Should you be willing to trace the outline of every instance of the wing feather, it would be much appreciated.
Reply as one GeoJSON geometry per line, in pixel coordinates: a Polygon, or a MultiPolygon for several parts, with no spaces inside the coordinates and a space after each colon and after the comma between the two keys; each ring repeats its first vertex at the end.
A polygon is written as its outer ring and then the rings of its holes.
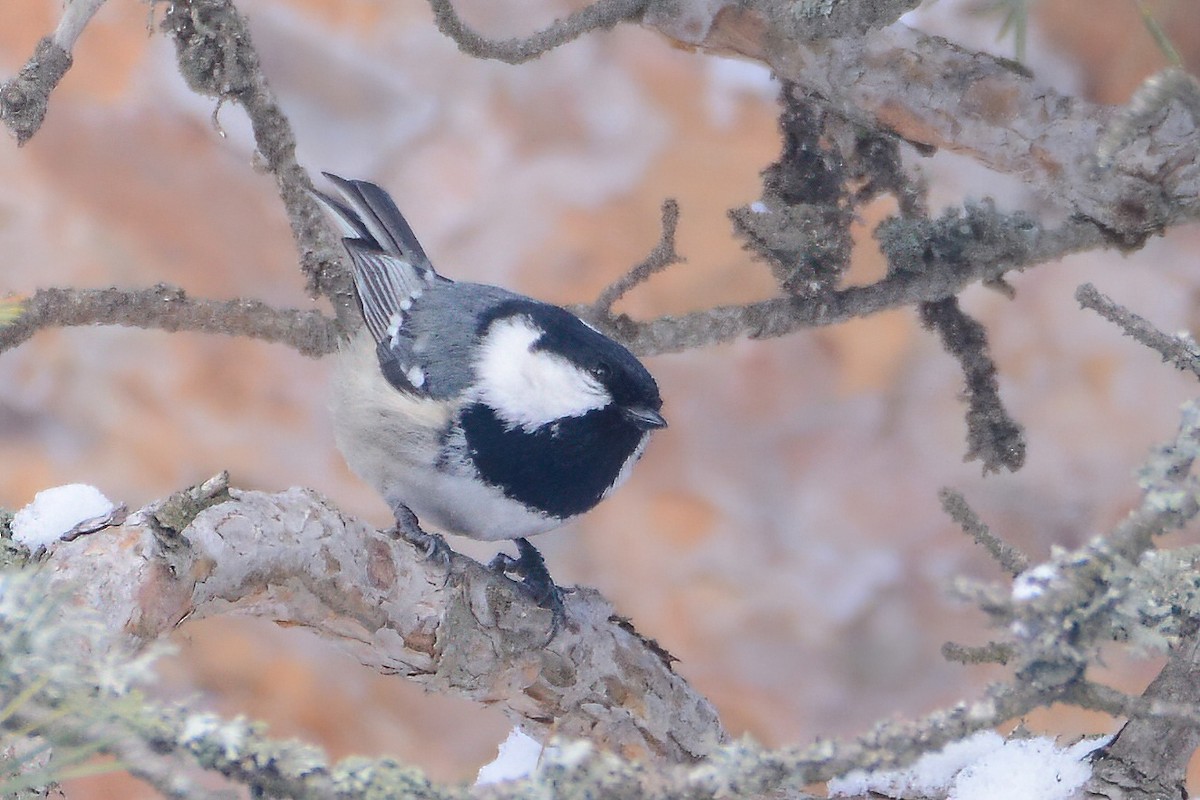
{"type": "Polygon", "coordinates": [[[324,172],[336,189],[338,198],[314,190],[313,195],[326,207],[344,235],[343,243],[352,264],[356,288],[365,324],[377,344],[381,370],[390,383],[400,390],[412,393],[428,393],[425,372],[412,350],[411,332],[406,329],[410,314],[420,297],[434,285],[453,283],[437,274],[411,228],[387,193],[376,185],[365,181],[349,180],[324,172]]]}

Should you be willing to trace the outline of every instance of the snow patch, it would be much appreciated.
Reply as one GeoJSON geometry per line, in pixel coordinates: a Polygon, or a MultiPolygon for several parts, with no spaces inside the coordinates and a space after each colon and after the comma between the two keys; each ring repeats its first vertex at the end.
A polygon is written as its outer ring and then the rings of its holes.
{"type": "Polygon", "coordinates": [[[889,796],[944,796],[949,800],[1067,800],[1091,776],[1091,766],[1083,759],[1112,740],[1110,736],[1082,740],[1066,748],[1060,748],[1054,740],[1045,737],[1007,740],[992,731],[982,731],[919,759],[907,769],[869,773],[857,770],[830,782],[828,788],[830,797],[861,795],[874,792],[889,796]]]}
{"type": "Polygon", "coordinates": [[[526,734],[518,727],[513,727],[505,741],[499,745],[497,758],[479,769],[475,785],[478,786],[527,777],[536,769],[543,752],[543,747],[539,742],[526,734]]]}
{"type": "Polygon", "coordinates": [[[15,514],[12,523],[13,539],[31,549],[37,549],[53,543],[82,523],[91,520],[98,520],[111,514],[116,506],[95,487],[87,484],[70,484],[44,490],[36,494],[34,500],[15,514]]]}
{"type": "Polygon", "coordinates": [[[1030,600],[1041,595],[1044,591],[1057,576],[1057,568],[1050,564],[1041,564],[1018,575],[1013,582],[1012,597],[1014,601],[1025,601],[1030,600]]]}

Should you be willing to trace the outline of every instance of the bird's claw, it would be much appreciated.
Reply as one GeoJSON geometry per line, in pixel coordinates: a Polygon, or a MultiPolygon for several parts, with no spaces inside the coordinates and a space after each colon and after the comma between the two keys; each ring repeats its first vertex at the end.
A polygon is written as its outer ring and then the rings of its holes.
{"type": "Polygon", "coordinates": [[[551,634],[552,639],[565,622],[566,616],[561,589],[554,583],[546,567],[545,562],[539,551],[526,538],[519,538],[515,540],[518,550],[518,557],[514,558],[505,553],[498,553],[488,564],[489,569],[504,576],[515,575],[520,577],[518,584],[527,595],[540,607],[551,611],[553,623],[551,634]]]}
{"type": "Polygon", "coordinates": [[[414,547],[426,560],[435,561],[448,570],[450,565],[452,551],[442,535],[428,532],[422,529],[414,512],[406,506],[398,504],[392,507],[396,523],[394,531],[397,537],[414,547]]]}

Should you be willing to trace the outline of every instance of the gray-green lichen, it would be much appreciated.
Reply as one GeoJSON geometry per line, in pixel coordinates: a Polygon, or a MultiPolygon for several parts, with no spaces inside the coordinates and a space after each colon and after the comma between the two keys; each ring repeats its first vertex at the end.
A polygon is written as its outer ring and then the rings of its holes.
{"type": "Polygon", "coordinates": [[[767,15],[775,16],[777,8],[782,7],[787,18],[779,21],[791,23],[792,35],[808,40],[823,39],[858,35],[893,23],[903,14],[919,5],[920,0],[793,0],[789,3],[780,4],[760,1],[750,5],[760,7],[767,15]]]}
{"type": "Polygon", "coordinates": [[[12,524],[14,513],[6,509],[0,509],[0,570],[4,570],[25,567],[31,559],[32,555],[28,548],[12,539],[12,524]]]}
{"type": "Polygon", "coordinates": [[[178,492],[163,500],[153,511],[153,517],[161,528],[172,533],[181,534],[202,511],[229,499],[229,473],[224,471],[201,483],[178,492]]]}

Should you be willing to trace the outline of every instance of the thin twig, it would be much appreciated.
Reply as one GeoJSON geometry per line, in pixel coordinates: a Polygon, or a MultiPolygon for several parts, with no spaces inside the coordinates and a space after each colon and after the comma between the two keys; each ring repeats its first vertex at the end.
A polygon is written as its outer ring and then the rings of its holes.
{"type": "Polygon", "coordinates": [[[70,0],[64,4],[63,13],[52,37],[55,43],[68,52],[72,51],[75,43],[86,26],[106,0],[70,0]]]}
{"type": "Polygon", "coordinates": [[[963,645],[953,642],[945,642],[941,649],[941,654],[946,660],[966,665],[993,664],[1005,665],[1012,659],[1015,653],[1015,649],[1010,643],[994,641],[982,646],[971,646],[963,645]]]}
{"type": "Polygon", "coordinates": [[[287,344],[307,356],[318,357],[334,351],[339,340],[335,322],[314,310],[277,309],[255,300],[233,300],[223,301],[189,298],[182,289],[161,284],[144,290],[101,289],[97,290],[51,288],[39,290],[22,304],[22,313],[11,322],[0,325],[0,352],[14,348],[43,328],[91,325],[116,325],[168,331],[191,331],[240,336],[287,344]]]}
{"type": "Polygon", "coordinates": [[[679,206],[675,199],[668,199],[663,202],[661,210],[662,215],[660,240],[645,259],[603,290],[591,307],[591,314],[602,317],[610,317],[612,306],[630,290],[659,272],[674,264],[685,261],[676,251],[675,239],[679,217],[679,206]]]}
{"type": "Polygon", "coordinates": [[[511,64],[518,64],[535,59],[544,53],[594,30],[608,29],[623,21],[632,20],[643,12],[648,4],[648,0],[599,0],[529,36],[498,41],[486,38],[468,26],[458,14],[451,0],[429,0],[439,30],[456,43],[461,51],[477,58],[499,60],[511,64]]]}
{"type": "Polygon", "coordinates": [[[1015,576],[1023,572],[1028,568],[1029,560],[1026,555],[991,532],[987,525],[975,514],[961,493],[949,488],[943,488],[938,492],[943,510],[958,524],[965,533],[973,538],[975,542],[985,548],[1008,575],[1015,576]]]}
{"type": "Polygon", "coordinates": [[[1189,337],[1168,335],[1159,330],[1147,320],[1115,302],[1099,291],[1090,283],[1086,283],[1077,288],[1075,297],[1082,307],[1093,310],[1105,319],[1117,325],[1128,336],[1159,353],[1164,361],[1172,363],[1177,369],[1189,371],[1200,377],[1200,347],[1189,337]]]}

